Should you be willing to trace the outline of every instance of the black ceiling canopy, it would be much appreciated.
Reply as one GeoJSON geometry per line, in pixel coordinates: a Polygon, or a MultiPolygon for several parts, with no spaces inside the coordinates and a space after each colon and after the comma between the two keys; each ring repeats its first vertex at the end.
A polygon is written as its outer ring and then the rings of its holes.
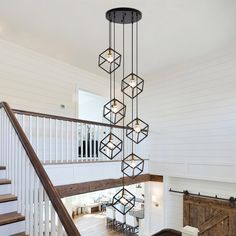
{"type": "Polygon", "coordinates": [[[108,21],[121,24],[128,24],[137,22],[142,19],[142,14],[139,10],[132,8],[120,7],[122,8],[115,8],[111,9],[106,12],[106,17],[108,21]]]}

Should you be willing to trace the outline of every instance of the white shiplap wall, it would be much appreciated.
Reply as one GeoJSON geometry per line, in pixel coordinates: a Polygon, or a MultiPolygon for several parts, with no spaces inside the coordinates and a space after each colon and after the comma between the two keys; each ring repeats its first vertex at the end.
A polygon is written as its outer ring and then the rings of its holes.
{"type": "Polygon", "coordinates": [[[156,73],[155,77],[146,79],[145,90],[142,96],[140,111],[143,111],[142,118],[150,123],[150,128],[151,132],[146,144],[147,148],[143,151],[152,158],[151,171],[153,173],[171,176],[189,177],[199,179],[206,179],[230,182],[236,182],[236,83],[236,47],[231,47],[217,53],[212,54],[167,70],[162,73],[156,73]]]}
{"type": "Polygon", "coordinates": [[[76,117],[77,96],[76,91],[79,89],[86,90],[99,95],[107,96],[106,91],[108,92],[109,85],[106,77],[102,78],[73,66],[64,63],[13,44],[6,41],[0,40],[0,101],[5,101],[9,103],[11,107],[15,108],[60,115],[72,117],[76,117]],[[65,109],[60,109],[60,104],[65,104],[65,109]]]}
{"type": "MultiPolygon", "coordinates": [[[[158,72],[153,76],[145,79],[145,89],[141,97],[140,110],[142,119],[150,124],[150,134],[142,146],[143,156],[147,157],[151,159],[149,167],[151,173],[164,175],[164,192],[163,196],[164,206],[164,212],[163,216],[150,210],[151,218],[155,218],[157,222],[164,222],[162,228],[173,228],[179,230],[182,228],[183,220],[183,203],[182,196],[177,194],[173,194],[168,191],[170,187],[181,191],[185,189],[194,192],[198,192],[225,197],[235,196],[236,190],[236,94],[236,47],[233,46],[210,55],[170,68],[158,72]]],[[[151,221],[151,228],[159,224],[151,221]]]]}

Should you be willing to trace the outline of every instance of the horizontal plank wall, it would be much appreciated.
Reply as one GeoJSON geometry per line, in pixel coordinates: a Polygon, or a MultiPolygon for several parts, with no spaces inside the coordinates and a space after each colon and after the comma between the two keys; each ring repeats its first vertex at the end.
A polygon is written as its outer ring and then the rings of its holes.
{"type": "Polygon", "coordinates": [[[235,93],[236,89],[236,47],[232,46],[206,56],[168,68],[162,71],[158,71],[145,80],[145,93],[141,94],[140,116],[143,120],[150,123],[150,133],[149,137],[145,142],[147,148],[143,152],[148,153],[149,157],[152,161],[150,164],[151,169],[151,173],[172,176],[222,181],[227,182],[236,182],[236,163],[235,159],[236,149],[236,97],[235,93]]]}
{"type": "MultiPolygon", "coordinates": [[[[122,178],[118,178],[120,179],[108,179],[93,181],[81,183],[67,185],[57,186],[56,188],[61,198],[67,197],[80,194],[96,191],[112,188],[118,187],[122,186],[123,181],[122,178]]],[[[159,182],[163,182],[163,176],[144,174],[133,179],[126,177],[125,178],[125,185],[129,185],[144,182],[152,181],[159,182]]]]}
{"type": "Polygon", "coordinates": [[[76,90],[79,89],[86,90],[99,95],[108,96],[108,90],[104,90],[104,86],[109,87],[108,82],[105,77],[103,78],[65,63],[56,60],[24,48],[13,44],[6,41],[0,40],[0,99],[8,102],[12,108],[27,110],[71,117],[76,117],[76,90]],[[65,109],[61,108],[60,104],[65,105],[65,109]]]}

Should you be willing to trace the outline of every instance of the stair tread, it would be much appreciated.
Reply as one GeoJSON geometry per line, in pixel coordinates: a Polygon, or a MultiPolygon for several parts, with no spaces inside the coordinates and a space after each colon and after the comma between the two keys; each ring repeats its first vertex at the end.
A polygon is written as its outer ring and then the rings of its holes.
{"type": "Polygon", "coordinates": [[[24,233],[26,232],[22,232],[20,233],[18,233],[10,236],[28,236],[24,233]]]}
{"type": "Polygon", "coordinates": [[[0,170],[6,170],[6,167],[4,166],[0,166],[0,170]]]}
{"type": "Polygon", "coordinates": [[[14,195],[10,194],[2,194],[4,195],[0,195],[0,203],[12,201],[18,200],[16,199],[18,198],[14,195]]]}
{"type": "Polygon", "coordinates": [[[0,179],[0,185],[9,184],[11,184],[11,180],[7,179],[0,179]]]}
{"type": "Polygon", "coordinates": [[[20,214],[21,213],[13,212],[9,212],[11,213],[0,214],[0,226],[3,225],[4,225],[17,222],[25,220],[25,217],[20,214]]]}

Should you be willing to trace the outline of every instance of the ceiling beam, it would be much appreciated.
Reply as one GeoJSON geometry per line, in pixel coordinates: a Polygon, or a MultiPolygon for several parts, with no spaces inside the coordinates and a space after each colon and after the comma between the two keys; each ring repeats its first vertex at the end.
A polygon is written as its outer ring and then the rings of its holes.
{"type": "MultiPolygon", "coordinates": [[[[66,185],[56,186],[56,188],[61,198],[72,196],[85,193],[108,189],[110,188],[121,187],[123,183],[121,178],[117,178],[119,179],[106,179],[87,182],[72,184],[66,185]]],[[[124,181],[125,185],[130,185],[139,183],[152,181],[157,182],[163,182],[163,176],[157,175],[144,174],[138,176],[134,179],[128,178],[130,177],[125,177],[124,181]]]]}

